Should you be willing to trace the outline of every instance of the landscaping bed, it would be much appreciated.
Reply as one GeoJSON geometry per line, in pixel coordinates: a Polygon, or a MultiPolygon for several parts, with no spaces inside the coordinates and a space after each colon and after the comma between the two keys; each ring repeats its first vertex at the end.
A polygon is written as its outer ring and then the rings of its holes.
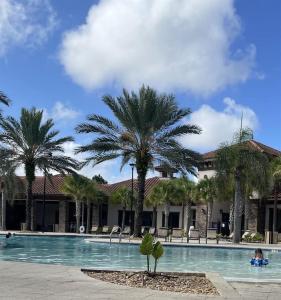
{"type": "Polygon", "coordinates": [[[118,271],[96,270],[82,270],[89,276],[93,278],[98,279],[103,281],[127,286],[139,288],[149,288],[154,290],[175,292],[196,294],[205,295],[219,295],[218,291],[209,279],[207,279],[203,273],[197,274],[187,273],[183,273],[157,272],[156,274],[144,272],[118,271]]]}

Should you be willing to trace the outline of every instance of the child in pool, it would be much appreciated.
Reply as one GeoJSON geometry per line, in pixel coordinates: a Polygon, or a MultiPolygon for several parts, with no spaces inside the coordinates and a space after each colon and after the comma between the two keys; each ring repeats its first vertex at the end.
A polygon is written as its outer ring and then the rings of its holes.
{"type": "Polygon", "coordinates": [[[251,259],[250,263],[252,264],[250,265],[256,266],[260,266],[267,265],[268,263],[268,259],[264,259],[262,250],[259,248],[255,250],[255,256],[251,259]]]}

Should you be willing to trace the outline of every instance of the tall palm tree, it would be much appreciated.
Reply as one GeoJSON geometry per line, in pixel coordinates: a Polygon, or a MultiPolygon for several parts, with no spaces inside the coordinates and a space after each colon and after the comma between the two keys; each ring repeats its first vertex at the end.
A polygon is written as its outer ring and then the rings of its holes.
{"type": "Polygon", "coordinates": [[[274,192],[274,200],[273,219],[273,227],[272,231],[275,232],[277,231],[277,210],[278,194],[281,188],[281,157],[276,157],[271,163],[271,176],[272,184],[274,192]]]}
{"type": "Polygon", "coordinates": [[[81,203],[84,201],[85,197],[85,188],[88,182],[87,178],[83,176],[76,174],[71,175],[73,176],[69,176],[65,177],[64,182],[62,188],[62,192],[69,196],[75,200],[76,210],[76,232],[79,233],[79,230],[81,222],[81,203]]]}
{"type": "Polygon", "coordinates": [[[0,103],[4,104],[8,106],[10,105],[11,101],[6,94],[4,94],[1,90],[0,93],[0,103]]]}
{"type": "Polygon", "coordinates": [[[22,108],[20,119],[18,120],[11,116],[6,117],[0,116],[0,129],[3,129],[0,133],[0,141],[2,144],[0,148],[0,157],[11,160],[14,164],[24,166],[27,183],[26,212],[26,230],[34,230],[34,209],[32,197],[32,186],[35,179],[35,173],[36,169],[44,171],[47,169],[56,171],[62,173],[71,172],[78,167],[76,160],[62,154],[65,152],[63,147],[66,142],[73,141],[73,137],[68,137],[58,138],[59,131],[53,129],[54,123],[52,119],[48,119],[45,123],[42,119],[43,115],[43,111],[39,111],[34,108],[29,110],[22,108]]]}
{"type": "Polygon", "coordinates": [[[122,208],[122,223],[121,227],[123,231],[125,224],[125,218],[126,208],[129,207],[132,198],[132,194],[131,190],[126,187],[120,187],[119,189],[112,193],[111,198],[112,203],[117,204],[121,204],[122,208]]]}
{"type": "Polygon", "coordinates": [[[192,217],[191,212],[192,214],[192,201],[195,201],[195,196],[196,186],[194,182],[185,177],[181,177],[183,178],[176,179],[176,184],[178,184],[182,190],[182,202],[183,206],[182,215],[182,228],[184,228],[184,205],[186,208],[186,230],[188,231],[191,225],[192,217]]]}
{"type": "MultiPolygon", "coordinates": [[[[252,131],[248,129],[241,129],[232,143],[222,145],[217,153],[216,162],[216,169],[219,176],[229,176],[233,178],[235,195],[234,198],[234,228],[233,243],[239,243],[241,238],[241,223],[242,217],[243,195],[243,184],[249,179],[259,178],[259,183],[263,186],[267,186],[269,177],[268,170],[269,163],[266,155],[259,151],[249,146],[248,142],[252,136],[252,131]]],[[[258,190],[259,187],[256,183],[255,186],[258,190]]]]}
{"type": "Polygon", "coordinates": [[[109,107],[117,121],[117,123],[103,116],[93,114],[88,117],[88,122],[79,125],[76,129],[78,133],[84,133],[98,135],[93,142],[77,149],[77,152],[86,152],[90,154],[85,163],[91,162],[95,165],[103,162],[121,157],[122,159],[121,168],[132,160],[135,163],[138,176],[138,197],[136,203],[135,223],[134,234],[141,237],[142,216],[145,193],[145,183],[148,170],[156,163],[172,168],[184,173],[195,173],[195,167],[199,158],[199,154],[195,152],[185,148],[179,143],[178,138],[188,134],[199,134],[200,130],[197,126],[188,124],[180,123],[191,113],[190,109],[180,109],[177,104],[174,95],[159,94],[154,90],[149,87],[143,86],[138,93],[131,92],[131,94],[124,90],[122,95],[116,98],[109,96],[103,96],[103,102],[109,107]]]}

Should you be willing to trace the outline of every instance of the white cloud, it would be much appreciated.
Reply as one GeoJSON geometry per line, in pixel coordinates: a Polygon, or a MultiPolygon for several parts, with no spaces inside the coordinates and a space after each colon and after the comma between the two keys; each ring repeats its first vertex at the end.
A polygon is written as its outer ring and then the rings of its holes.
{"type": "Polygon", "coordinates": [[[236,13],[233,0],[164,0],[101,0],[98,4],[91,6],[85,24],[68,32],[64,36],[60,53],[60,59],[67,73],[75,82],[88,89],[100,87],[110,83],[136,89],[143,84],[149,84],[155,87],[166,91],[176,89],[192,92],[196,94],[206,96],[229,85],[245,81],[251,76],[255,58],[255,45],[249,45],[245,50],[239,49],[233,49],[233,43],[241,31],[240,20],[236,13]]]}
{"type": "Polygon", "coordinates": [[[213,150],[219,146],[223,142],[232,141],[234,133],[240,128],[242,113],[243,115],[243,127],[249,127],[254,130],[258,127],[258,119],[255,113],[251,108],[238,104],[232,98],[225,98],[223,101],[225,105],[224,111],[218,111],[207,105],[203,105],[196,111],[192,112],[189,122],[197,125],[201,127],[202,131],[201,135],[189,135],[181,139],[182,143],[187,147],[203,151],[213,150]]]}
{"type": "Polygon", "coordinates": [[[56,14],[49,2],[49,0],[26,0],[22,1],[12,0],[0,0],[0,56],[4,56],[9,49],[15,46],[21,46],[34,47],[40,45],[46,41],[49,35],[57,25],[56,14]]]}
{"type": "Polygon", "coordinates": [[[44,120],[51,118],[55,120],[56,121],[67,121],[75,119],[80,115],[80,112],[77,111],[68,106],[63,103],[59,101],[57,102],[56,102],[50,113],[47,109],[44,109],[44,113],[43,116],[44,120]]]}

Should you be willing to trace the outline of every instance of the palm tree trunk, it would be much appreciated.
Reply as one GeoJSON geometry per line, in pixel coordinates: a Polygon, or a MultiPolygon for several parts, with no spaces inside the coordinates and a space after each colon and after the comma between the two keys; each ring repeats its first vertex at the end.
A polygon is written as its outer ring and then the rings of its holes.
{"type": "Polygon", "coordinates": [[[275,186],[274,193],[274,201],[273,216],[273,229],[272,227],[273,235],[277,230],[277,209],[278,195],[278,191],[277,186],[275,186]]]}
{"type": "Polygon", "coordinates": [[[169,203],[166,203],[165,206],[165,227],[168,228],[169,224],[169,217],[170,207],[169,203]]]}
{"type": "Polygon", "coordinates": [[[125,220],[126,208],[124,205],[122,213],[122,225],[121,226],[123,232],[125,225],[125,220]]]}
{"type": "Polygon", "coordinates": [[[30,180],[29,179],[27,183],[28,185],[27,190],[26,207],[26,230],[31,230],[31,225],[32,221],[31,217],[32,203],[32,181],[30,180]]]}
{"type": "Polygon", "coordinates": [[[186,230],[188,234],[189,229],[191,225],[191,212],[192,212],[191,208],[192,202],[188,199],[186,203],[186,230]]]}
{"type": "Polygon", "coordinates": [[[184,218],[185,212],[184,214],[185,207],[184,203],[185,204],[183,200],[182,205],[182,217],[181,228],[184,229],[184,218]]]}
{"type": "Polygon", "coordinates": [[[249,199],[246,195],[245,199],[244,208],[244,226],[245,230],[249,230],[249,226],[250,210],[250,206],[249,199]]]}
{"type": "Polygon", "coordinates": [[[235,192],[234,211],[234,226],[233,243],[240,243],[241,237],[241,204],[242,200],[241,181],[241,174],[239,169],[236,170],[235,179],[235,192]]]}
{"type": "Polygon", "coordinates": [[[210,228],[212,227],[212,223],[213,207],[213,200],[211,199],[208,203],[208,227],[210,228]]]}
{"type": "Polygon", "coordinates": [[[91,209],[91,204],[90,200],[87,200],[87,220],[86,233],[89,233],[90,231],[90,225],[91,209]]]}
{"type": "Polygon", "coordinates": [[[80,224],[81,214],[81,204],[80,200],[76,200],[76,232],[79,233],[80,224]]]}
{"type": "Polygon", "coordinates": [[[135,215],[134,234],[137,237],[141,237],[142,216],[143,212],[143,207],[145,192],[145,183],[146,175],[147,171],[143,169],[137,169],[138,177],[138,197],[136,202],[135,215]]]}
{"type": "Polygon", "coordinates": [[[155,207],[157,206],[153,207],[153,216],[152,225],[156,230],[157,226],[157,207],[155,207]]]}
{"type": "Polygon", "coordinates": [[[1,208],[2,215],[1,222],[1,227],[3,231],[6,230],[6,199],[5,194],[2,190],[1,197],[2,195],[1,208]]]}
{"type": "Polygon", "coordinates": [[[231,234],[233,232],[234,218],[234,201],[232,200],[230,201],[229,216],[229,230],[231,234]]]}

